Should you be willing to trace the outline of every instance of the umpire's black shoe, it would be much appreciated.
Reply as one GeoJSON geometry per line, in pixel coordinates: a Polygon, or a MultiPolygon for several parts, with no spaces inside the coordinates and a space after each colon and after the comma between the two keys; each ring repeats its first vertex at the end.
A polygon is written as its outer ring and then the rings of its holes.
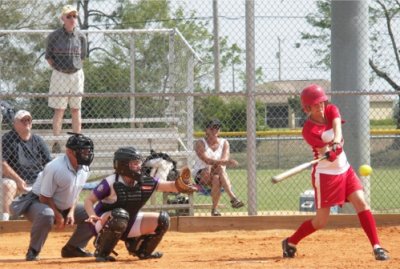
{"type": "Polygon", "coordinates": [[[113,262],[117,260],[112,256],[96,256],[96,262],[113,262]]]}
{"type": "Polygon", "coordinates": [[[294,258],[295,255],[297,250],[296,247],[290,246],[288,242],[288,238],[286,238],[286,239],[282,241],[282,245],[283,255],[284,258],[294,258]]]}
{"type": "Polygon", "coordinates": [[[26,256],[26,261],[38,261],[39,259],[39,252],[38,252],[32,248],[29,248],[27,253],[26,256]]]}
{"type": "Polygon", "coordinates": [[[389,258],[388,254],[387,256],[388,251],[382,248],[378,248],[374,249],[374,255],[376,260],[385,261],[383,260],[388,260],[389,258]]]}
{"type": "Polygon", "coordinates": [[[90,252],[84,249],[79,247],[75,247],[71,245],[67,244],[62,248],[61,252],[61,256],[64,258],[84,257],[93,257],[94,255],[90,252]]]}
{"type": "Polygon", "coordinates": [[[140,260],[141,259],[157,259],[162,257],[163,255],[163,253],[161,252],[153,252],[153,253],[149,255],[145,255],[141,254],[138,256],[140,260]]]}

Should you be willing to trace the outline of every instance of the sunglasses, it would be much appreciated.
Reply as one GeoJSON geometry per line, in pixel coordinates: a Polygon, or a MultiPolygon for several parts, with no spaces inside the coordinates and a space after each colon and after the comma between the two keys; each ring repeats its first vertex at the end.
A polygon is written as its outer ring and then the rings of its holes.
{"type": "Polygon", "coordinates": [[[213,125],[208,128],[213,129],[217,130],[221,128],[221,126],[219,125],[213,125]]]}
{"type": "Polygon", "coordinates": [[[19,120],[20,122],[25,123],[31,123],[32,121],[32,119],[28,118],[19,120]]]}
{"type": "Polygon", "coordinates": [[[77,17],[77,15],[67,15],[66,18],[69,19],[73,18],[76,19],[77,17]]]}

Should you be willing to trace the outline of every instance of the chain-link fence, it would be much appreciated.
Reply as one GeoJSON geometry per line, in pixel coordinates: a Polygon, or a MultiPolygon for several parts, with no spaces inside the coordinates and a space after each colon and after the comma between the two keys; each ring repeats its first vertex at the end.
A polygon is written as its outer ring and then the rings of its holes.
{"type": "MultiPolygon", "coordinates": [[[[324,87],[332,101],[337,103],[342,110],[342,116],[348,121],[344,124],[345,150],[356,170],[361,163],[370,163],[375,170],[370,177],[362,179],[368,199],[374,212],[395,213],[400,212],[399,185],[399,110],[396,61],[397,47],[393,52],[392,41],[399,37],[387,31],[387,19],[382,11],[383,5],[393,13],[397,8],[389,1],[371,1],[369,36],[371,49],[358,55],[369,63],[367,76],[358,79],[370,82],[366,90],[353,87],[337,90],[331,84],[331,1],[254,1],[255,49],[254,78],[250,78],[246,72],[246,45],[248,32],[246,28],[246,7],[251,1],[140,1],[70,1],[79,11],[78,23],[87,41],[86,58],[83,63],[84,93],[59,92],[48,94],[53,72],[45,58],[47,38],[54,29],[60,27],[59,14],[63,3],[55,1],[42,1],[39,10],[36,1],[7,1],[8,14],[15,14],[8,21],[0,19],[1,67],[0,86],[3,116],[3,160],[5,151],[4,136],[13,126],[10,112],[25,109],[33,115],[32,132],[41,136],[52,152],[55,141],[63,145],[68,137],[66,132],[73,130],[74,109],[66,108],[60,136],[54,132],[54,110],[47,105],[49,97],[82,97],[81,114],[83,132],[95,141],[95,154],[90,181],[96,181],[113,172],[112,154],[119,146],[135,146],[146,156],[153,150],[167,153],[178,162],[178,168],[187,165],[193,167],[195,157],[194,143],[204,136],[204,125],[211,119],[217,118],[222,121],[221,137],[226,137],[230,144],[231,157],[238,161],[239,166],[227,169],[235,194],[246,203],[245,207],[232,210],[228,194],[223,190],[219,208],[224,215],[254,214],[248,208],[255,208],[258,215],[306,214],[313,209],[301,205],[310,199],[308,190],[312,189],[309,171],[305,171],[286,181],[274,186],[270,181],[271,176],[296,165],[312,159],[311,150],[301,137],[301,130],[305,117],[300,107],[299,92],[310,83],[317,83],[324,87]],[[255,114],[252,119],[256,124],[255,141],[250,141],[248,134],[248,106],[252,97],[246,87],[246,80],[255,79],[255,114]],[[256,161],[255,179],[250,178],[248,159],[256,161]],[[367,136],[361,136],[354,130],[362,130],[367,136]],[[255,149],[247,149],[252,142],[256,145],[255,149]]],[[[198,192],[189,199],[195,214],[210,215],[211,199],[209,192],[198,192]]],[[[169,204],[189,202],[188,200],[160,194],[151,204],[166,208],[169,204]]],[[[399,22],[397,15],[390,18],[394,28],[399,22]]],[[[178,209],[170,213],[187,214],[187,209],[178,209]]],[[[51,158],[65,152],[62,146],[61,153],[52,153],[51,158]]],[[[2,184],[4,199],[6,187],[2,184]]]]}

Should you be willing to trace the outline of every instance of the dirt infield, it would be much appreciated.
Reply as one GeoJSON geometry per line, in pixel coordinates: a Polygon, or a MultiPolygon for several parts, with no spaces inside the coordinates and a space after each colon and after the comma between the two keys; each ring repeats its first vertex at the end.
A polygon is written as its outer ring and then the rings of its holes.
{"type": "MultiPolygon", "coordinates": [[[[400,268],[400,226],[386,226],[379,228],[379,233],[383,246],[390,251],[391,260],[383,262],[375,261],[371,251],[369,243],[361,228],[343,228],[322,230],[312,235],[300,243],[297,257],[293,259],[282,259],[281,254],[281,240],[292,233],[294,229],[245,230],[231,230],[211,232],[198,232],[194,233],[169,231],[157,249],[165,253],[160,260],[140,260],[128,255],[123,243],[118,244],[116,250],[119,254],[115,263],[96,263],[93,258],[61,259],[60,250],[70,236],[71,232],[51,232],[40,256],[40,262],[25,262],[24,260],[29,238],[29,232],[0,233],[0,268],[112,268],[183,268],[199,269],[204,268],[291,268],[341,268],[400,268]]],[[[93,252],[93,247],[91,243],[87,248],[93,252]]]]}

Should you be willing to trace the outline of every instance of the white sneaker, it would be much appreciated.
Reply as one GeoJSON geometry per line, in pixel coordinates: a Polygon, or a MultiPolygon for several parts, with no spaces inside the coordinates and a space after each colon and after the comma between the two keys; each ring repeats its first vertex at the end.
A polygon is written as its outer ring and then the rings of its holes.
{"type": "Polygon", "coordinates": [[[9,221],[10,216],[9,213],[2,213],[1,216],[0,220],[3,221],[9,221]]]}

